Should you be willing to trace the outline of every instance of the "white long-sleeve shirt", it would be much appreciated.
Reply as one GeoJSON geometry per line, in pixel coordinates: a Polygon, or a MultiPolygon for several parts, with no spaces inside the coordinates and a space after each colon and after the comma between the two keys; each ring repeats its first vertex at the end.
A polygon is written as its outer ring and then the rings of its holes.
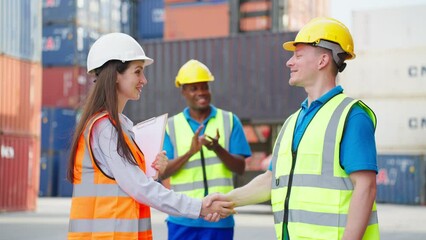
{"type": "MultiPolygon", "coordinates": [[[[117,183],[123,190],[137,201],[144,204],[171,215],[183,216],[195,219],[199,217],[202,203],[200,199],[193,199],[183,194],[177,193],[164,187],[159,183],[152,179],[147,177],[144,173],[138,166],[130,164],[122,157],[117,153],[117,132],[109,120],[104,118],[96,122],[92,129],[92,133],[90,142],[95,160],[103,173],[110,177],[115,179],[117,183]]],[[[133,122],[124,115],[120,113],[121,128],[125,128],[135,137],[131,130],[133,126],[133,122]]]]}

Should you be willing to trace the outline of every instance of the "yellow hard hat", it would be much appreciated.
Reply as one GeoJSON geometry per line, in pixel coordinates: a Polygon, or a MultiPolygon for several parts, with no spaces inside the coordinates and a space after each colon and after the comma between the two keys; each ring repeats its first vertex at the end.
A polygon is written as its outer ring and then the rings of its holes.
{"type": "Polygon", "coordinates": [[[188,84],[201,82],[205,82],[214,81],[214,77],[208,68],[202,63],[196,60],[192,59],[191,59],[182,66],[179,70],[177,75],[175,79],[175,83],[176,87],[179,87],[184,84],[188,84]]]}
{"type": "Polygon", "coordinates": [[[313,19],[304,26],[299,32],[296,37],[294,41],[285,42],[283,45],[284,50],[293,51],[295,50],[295,44],[300,43],[310,43],[319,44],[321,40],[326,40],[338,44],[341,48],[347,55],[345,60],[353,59],[356,56],[354,52],[354,45],[352,37],[347,27],[342,23],[337,20],[332,18],[323,17],[319,17],[313,19]]]}

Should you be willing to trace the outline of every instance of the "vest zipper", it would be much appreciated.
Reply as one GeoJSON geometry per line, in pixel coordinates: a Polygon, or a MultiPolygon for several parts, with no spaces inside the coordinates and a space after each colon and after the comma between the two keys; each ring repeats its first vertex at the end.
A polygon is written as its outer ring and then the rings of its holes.
{"type": "Polygon", "coordinates": [[[209,194],[208,190],[208,186],[206,174],[205,160],[203,152],[203,150],[201,147],[200,152],[201,160],[203,176],[204,188],[204,196],[207,196],[209,194]]]}
{"type": "MultiPolygon", "coordinates": [[[[296,162],[297,153],[296,152],[292,152],[292,162],[291,171],[290,171],[288,184],[286,197],[285,198],[284,211],[284,215],[283,224],[285,224],[287,233],[288,233],[288,224],[289,206],[289,200],[291,192],[292,184],[294,173],[295,166],[296,162]]],[[[288,239],[290,239],[289,237],[288,235],[288,239]]],[[[284,237],[284,232],[283,235],[284,237]]]]}

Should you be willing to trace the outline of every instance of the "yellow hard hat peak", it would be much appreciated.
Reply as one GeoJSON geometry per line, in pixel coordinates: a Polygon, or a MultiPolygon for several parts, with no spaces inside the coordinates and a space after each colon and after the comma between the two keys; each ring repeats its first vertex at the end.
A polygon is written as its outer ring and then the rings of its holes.
{"type": "Polygon", "coordinates": [[[355,58],[354,45],[352,37],[348,29],[344,24],[337,20],[332,18],[324,17],[319,17],[313,19],[306,24],[299,32],[296,37],[294,41],[285,42],[283,45],[284,50],[293,51],[295,50],[295,44],[300,43],[317,43],[321,40],[325,40],[339,44],[343,51],[345,51],[348,55],[347,60],[355,58]]]}
{"type": "Polygon", "coordinates": [[[197,60],[191,59],[182,66],[179,70],[177,75],[175,79],[175,83],[176,87],[179,87],[184,84],[188,84],[201,82],[205,82],[214,81],[214,77],[210,71],[207,66],[197,60]]]}

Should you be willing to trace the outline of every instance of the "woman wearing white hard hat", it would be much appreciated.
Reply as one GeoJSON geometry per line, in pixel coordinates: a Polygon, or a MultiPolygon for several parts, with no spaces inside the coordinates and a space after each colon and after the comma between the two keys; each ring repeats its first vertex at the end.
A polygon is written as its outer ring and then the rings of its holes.
{"type": "MultiPolygon", "coordinates": [[[[111,33],[101,37],[94,43],[89,52],[87,62],[87,71],[96,75],[96,82],[87,99],[73,139],[68,170],[68,178],[73,184],[73,193],[70,217],[68,239],[152,239],[150,216],[150,206],[169,214],[194,218],[203,217],[207,220],[215,221],[232,213],[232,203],[224,202],[214,202],[210,208],[206,199],[201,200],[190,198],[167,189],[152,178],[146,176],[144,155],[135,144],[132,130],[133,124],[122,112],[128,100],[138,100],[143,87],[148,83],[144,75],[144,68],[153,63],[152,59],[146,56],[141,46],[131,36],[121,33],[111,33]]],[[[161,173],[165,169],[167,162],[164,152],[159,152],[152,166],[161,173]]]]}

